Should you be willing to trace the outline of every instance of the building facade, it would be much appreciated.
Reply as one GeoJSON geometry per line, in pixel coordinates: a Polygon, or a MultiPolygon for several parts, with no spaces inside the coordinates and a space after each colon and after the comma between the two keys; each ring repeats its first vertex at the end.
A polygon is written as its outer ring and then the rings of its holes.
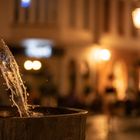
{"type": "Polygon", "coordinates": [[[42,60],[45,66],[48,65],[54,75],[54,83],[58,86],[59,92],[62,95],[70,94],[71,90],[75,90],[76,96],[79,98],[84,98],[83,93],[86,87],[91,87],[92,91],[97,91],[102,95],[107,84],[108,80],[108,75],[113,74],[115,78],[112,85],[117,89],[117,97],[121,100],[125,98],[128,87],[138,90],[140,86],[139,81],[139,68],[140,54],[139,52],[140,48],[139,31],[134,26],[132,20],[132,11],[135,7],[135,3],[133,1],[125,0],[30,0],[28,6],[24,5],[22,0],[1,0],[0,7],[0,31],[1,37],[5,39],[8,43],[10,45],[22,47],[22,41],[28,39],[44,39],[53,41],[56,48],[63,47],[65,54],[61,57],[54,57],[47,60],[42,60]],[[111,55],[111,56],[107,61],[103,59],[98,60],[99,55],[95,53],[97,49],[108,49],[111,55]]]}

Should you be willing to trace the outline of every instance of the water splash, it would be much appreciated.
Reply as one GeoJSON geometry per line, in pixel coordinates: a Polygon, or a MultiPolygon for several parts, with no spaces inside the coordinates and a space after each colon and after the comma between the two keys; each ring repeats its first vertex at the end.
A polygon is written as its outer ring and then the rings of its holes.
{"type": "Polygon", "coordinates": [[[14,57],[8,47],[2,39],[0,41],[0,68],[3,76],[6,82],[8,89],[10,89],[11,93],[11,99],[13,103],[13,105],[17,107],[18,111],[19,111],[20,117],[28,117],[30,116],[29,111],[27,100],[27,94],[26,89],[20,75],[19,69],[17,64],[14,58],[14,57]]]}

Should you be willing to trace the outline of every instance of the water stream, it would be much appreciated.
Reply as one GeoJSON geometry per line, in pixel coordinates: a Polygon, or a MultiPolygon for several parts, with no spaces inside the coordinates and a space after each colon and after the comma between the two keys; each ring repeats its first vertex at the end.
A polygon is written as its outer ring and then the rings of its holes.
{"type": "Polygon", "coordinates": [[[27,102],[27,94],[26,87],[24,85],[23,81],[22,81],[18,66],[16,61],[10,50],[3,40],[1,38],[0,43],[0,68],[3,76],[5,80],[6,84],[8,88],[11,92],[11,99],[13,103],[14,106],[16,106],[20,115],[20,117],[28,117],[30,116],[28,103],[27,102]]]}

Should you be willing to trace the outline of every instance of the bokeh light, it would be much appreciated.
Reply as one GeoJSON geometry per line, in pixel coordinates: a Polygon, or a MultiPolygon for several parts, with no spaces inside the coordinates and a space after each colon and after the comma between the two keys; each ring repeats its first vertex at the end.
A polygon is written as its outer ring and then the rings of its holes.
{"type": "Polygon", "coordinates": [[[33,61],[33,70],[37,70],[41,69],[42,65],[40,61],[36,60],[37,61],[33,61]]]}
{"type": "Polygon", "coordinates": [[[31,70],[33,68],[33,64],[32,61],[28,60],[24,62],[24,68],[27,70],[31,70]]]}
{"type": "Polygon", "coordinates": [[[132,13],[133,21],[134,25],[136,28],[140,28],[140,8],[136,8],[132,13]]]}
{"type": "Polygon", "coordinates": [[[21,0],[21,7],[26,8],[30,6],[31,0],[21,0]]]}
{"type": "Polygon", "coordinates": [[[101,51],[100,49],[100,59],[104,61],[106,61],[110,60],[111,55],[110,51],[106,49],[102,49],[101,51]]]}

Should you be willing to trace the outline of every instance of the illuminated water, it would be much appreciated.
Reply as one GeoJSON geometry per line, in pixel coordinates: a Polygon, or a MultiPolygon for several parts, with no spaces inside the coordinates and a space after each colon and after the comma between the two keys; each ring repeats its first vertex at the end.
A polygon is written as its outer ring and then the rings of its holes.
{"type": "Polygon", "coordinates": [[[28,117],[30,116],[29,111],[29,109],[27,101],[27,94],[26,89],[22,80],[21,77],[18,66],[14,58],[14,57],[8,47],[2,39],[0,41],[0,68],[3,76],[6,82],[7,87],[10,89],[11,93],[11,99],[13,103],[13,105],[17,107],[20,115],[20,117],[28,117]]]}

